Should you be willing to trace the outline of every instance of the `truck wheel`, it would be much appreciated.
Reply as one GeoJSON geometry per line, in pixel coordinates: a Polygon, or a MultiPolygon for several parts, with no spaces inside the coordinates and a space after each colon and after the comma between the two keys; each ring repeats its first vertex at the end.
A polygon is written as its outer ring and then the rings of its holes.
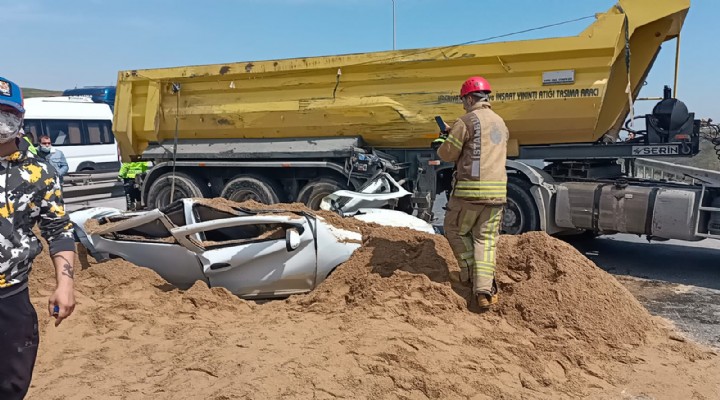
{"type": "MultiPolygon", "coordinates": [[[[172,172],[162,175],[152,183],[148,191],[147,198],[147,206],[151,208],[160,208],[170,204],[170,195],[172,188],[172,172]]],[[[196,179],[185,173],[179,172],[175,172],[175,192],[173,197],[173,201],[184,198],[204,198],[207,191],[196,179]]]]}
{"type": "Polygon", "coordinates": [[[248,175],[239,176],[229,181],[224,187],[220,196],[233,201],[240,202],[252,200],[266,204],[274,204],[280,202],[279,192],[281,193],[277,185],[259,176],[248,175]]]}
{"type": "Polygon", "coordinates": [[[333,178],[318,178],[307,183],[299,192],[297,201],[302,203],[312,210],[319,210],[322,199],[335,191],[348,189],[348,187],[345,183],[333,178]]]}
{"type": "Polygon", "coordinates": [[[507,187],[507,203],[504,210],[502,230],[502,234],[519,234],[530,231],[535,231],[540,229],[540,217],[536,206],[530,191],[530,185],[520,178],[509,176],[507,187]]]}

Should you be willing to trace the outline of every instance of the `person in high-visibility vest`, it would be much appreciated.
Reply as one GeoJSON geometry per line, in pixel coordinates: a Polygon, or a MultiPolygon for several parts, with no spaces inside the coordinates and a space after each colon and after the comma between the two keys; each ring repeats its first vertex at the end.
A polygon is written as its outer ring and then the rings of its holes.
{"type": "Polygon", "coordinates": [[[136,176],[146,172],[148,168],[147,162],[127,162],[122,164],[118,176],[123,182],[123,187],[125,192],[127,209],[128,211],[136,209],[140,202],[141,198],[141,193],[135,180],[136,176]]]}
{"type": "Polygon", "coordinates": [[[20,132],[20,136],[24,141],[26,143],[20,142],[18,147],[19,147],[22,152],[22,150],[26,150],[28,151],[35,156],[38,156],[38,153],[37,148],[32,142],[31,138],[25,134],[24,130],[21,128],[20,132]]]}

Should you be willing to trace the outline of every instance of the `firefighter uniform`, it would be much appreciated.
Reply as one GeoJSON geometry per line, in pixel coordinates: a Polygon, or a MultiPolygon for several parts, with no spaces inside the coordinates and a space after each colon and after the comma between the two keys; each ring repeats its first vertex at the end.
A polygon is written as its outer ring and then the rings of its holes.
{"type": "Polygon", "coordinates": [[[469,113],[459,118],[454,124],[438,149],[438,155],[443,161],[455,163],[456,170],[453,179],[453,188],[448,202],[444,225],[445,233],[461,268],[461,281],[472,280],[473,292],[481,306],[488,306],[497,301],[497,287],[495,283],[495,265],[497,241],[502,222],[503,208],[506,201],[506,190],[507,178],[505,167],[508,137],[508,130],[502,118],[492,111],[490,103],[486,101],[478,101],[472,107],[469,113]]]}

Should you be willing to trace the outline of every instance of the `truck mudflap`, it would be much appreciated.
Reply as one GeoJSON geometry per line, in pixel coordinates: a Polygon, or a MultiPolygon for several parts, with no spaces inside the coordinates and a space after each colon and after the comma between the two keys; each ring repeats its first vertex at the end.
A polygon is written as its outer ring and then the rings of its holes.
{"type": "Polygon", "coordinates": [[[627,233],[645,235],[652,239],[674,239],[690,241],[696,241],[704,239],[696,235],[696,226],[699,200],[702,192],[702,188],[691,186],[683,187],[679,185],[666,187],[655,185],[634,185],[619,181],[617,182],[571,182],[558,184],[555,208],[555,221],[558,226],[570,229],[584,229],[602,234],[627,233]]]}

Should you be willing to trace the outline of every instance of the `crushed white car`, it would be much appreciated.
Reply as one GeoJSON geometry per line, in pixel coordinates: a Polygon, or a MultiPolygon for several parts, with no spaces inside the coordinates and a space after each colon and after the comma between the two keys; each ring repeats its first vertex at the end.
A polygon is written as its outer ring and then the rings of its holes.
{"type": "MultiPolygon", "coordinates": [[[[120,257],[136,265],[154,270],[168,282],[182,289],[188,288],[198,281],[204,281],[211,287],[224,287],[242,298],[275,298],[311,291],[342,263],[361,245],[362,237],[360,233],[335,227],[313,213],[282,210],[252,210],[239,207],[215,207],[209,199],[181,199],[164,208],[143,212],[125,212],[109,208],[93,208],[71,213],[70,216],[76,227],[77,238],[95,259],[102,260],[111,257],[120,257]],[[95,224],[85,224],[94,219],[95,224]]],[[[390,226],[403,226],[434,234],[433,227],[421,219],[393,210],[356,208],[348,217],[390,226]]]]}

